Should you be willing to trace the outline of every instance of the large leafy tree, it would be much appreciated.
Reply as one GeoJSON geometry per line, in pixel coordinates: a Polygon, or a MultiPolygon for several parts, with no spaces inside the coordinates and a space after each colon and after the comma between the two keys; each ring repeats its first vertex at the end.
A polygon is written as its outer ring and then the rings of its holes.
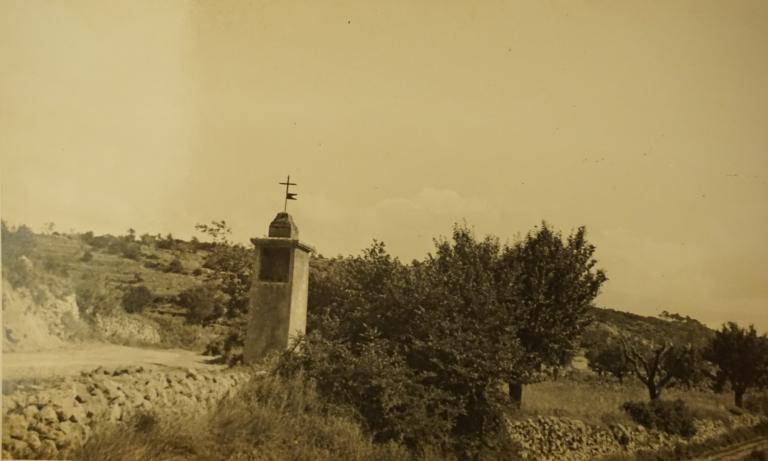
{"type": "Polygon", "coordinates": [[[521,241],[506,249],[502,257],[501,283],[506,286],[505,297],[512,308],[510,318],[517,327],[516,335],[524,354],[524,361],[516,376],[509,381],[510,396],[517,405],[521,404],[523,384],[531,381],[543,366],[556,367],[566,365],[575,352],[581,333],[589,321],[588,312],[603,283],[607,280],[605,273],[596,267],[597,262],[593,257],[596,248],[586,240],[586,229],[582,226],[566,238],[549,227],[547,222],[538,227],[521,241]]]}
{"type": "Polygon", "coordinates": [[[768,337],[764,335],[758,335],[753,325],[743,329],[733,322],[728,322],[715,335],[705,353],[705,357],[719,367],[716,376],[716,387],[721,390],[725,383],[729,382],[734,393],[734,402],[737,407],[743,407],[743,396],[748,389],[768,385],[768,337]]]}
{"type": "Polygon", "coordinates": [[[298,356],[304,370],[317,381],[321,391],[332,398],[357,407],[376,437],[382,439],[399,438],[413,444],[432,441],[458,444],[465,448],[489,441],[488,435],[501,428],[500,404],[503,400],[495,385],[512,377],[519,361],[514,328],[508,317],[510,306],[503,306],[499,293],[500,246],[494,238],[479,240],[466,228],[456,227],[450,240],[437,240],[435,254],[406,266],[386,253],[383,244],[376,243],[359,257],[319,261],[310,284],[310,326],[314,328],[298,356]]]}

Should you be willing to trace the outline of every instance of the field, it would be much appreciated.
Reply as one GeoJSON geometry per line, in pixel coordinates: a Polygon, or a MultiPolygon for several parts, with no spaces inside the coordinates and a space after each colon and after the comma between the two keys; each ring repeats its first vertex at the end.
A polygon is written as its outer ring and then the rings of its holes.
{"type": "MultiPolygon", "coordinates": [[[[639,382],[628,382],[624,384],[609,382],[599,382],[593,378],[584,381],[568,380],[552,381],[534,384],[525,388],[522,410],[517,417],[522,418],[537,416],[557,416],[575,418],[594,425],[623,424],[634,424],[620,406],[627,401],[644,401],[648,399],[647,392],[639,382]]],[[[728,394],[716,394],[710,391],[671,389],[662,396],[666,400],[682,399],[693,411],[696,416],[702,418],[727,421],[732,407],[732,397],[728,394]]]]}

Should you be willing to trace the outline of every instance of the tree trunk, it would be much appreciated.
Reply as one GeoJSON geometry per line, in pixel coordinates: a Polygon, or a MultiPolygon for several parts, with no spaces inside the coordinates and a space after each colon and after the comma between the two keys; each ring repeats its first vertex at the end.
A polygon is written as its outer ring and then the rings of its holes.
{"type": "Polygon", "coordinates": [[[654,401],[659,399],[661,393],[659,389],[653,384],[648,384],[650,385],[647,385],[649,393],[649,397],[651,401],[654,401]]]}
{"type": "Polygon", "coordinates": [[[743,396],[745,392],[745,389],[740,388],[736,388],[735,390],[734,388],[734,400],[735,406],[739,408],[743,408],[743,396]]]}
{"type": "Polygon", "coordinates": [[[521,408],[523,389],[523,384],[515,382],[508,382],[509,391],[509,395],[513,405],[517,409],[521,408]]]}

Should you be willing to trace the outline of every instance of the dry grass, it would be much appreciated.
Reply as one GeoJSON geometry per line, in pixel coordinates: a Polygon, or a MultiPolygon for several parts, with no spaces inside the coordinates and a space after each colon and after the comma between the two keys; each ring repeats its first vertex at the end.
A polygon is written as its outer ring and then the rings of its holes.
{"type": "Polygon", "coordinates": [[[352,418],[330,410],[322,404],[313,388],[299,379],[287,381],[272,377],[256,377],[243,391],[233,398],[223,401],[215,412],[195,420],[165,420],[149,415],[141,415],[134,419],[129,429],[114,427],[103,429],[94,435],[74,457],[85,461],[160,460],[250,460],[257,461],[266,460],[333,461],[337,460],[426,461],[449,460],[454,459],[434,451],[415,453],[396,443],[375,444],[352,418]]]}
{"type": "MultiPolygon", "coordinates": [[[[646,389],[636,381],[620,385],[616,383],[582,382],[567,380],[554,382],[544,382],[525,387],[522,410],[518,416],[523,418],[537,415],[570,417],[582,420],[590,424],[601,425],[616,423],[631,423],[631,419],[621,410],[621,405],[628,401],[644,401],[648,399],[646,389]]],[[[671,389],[662,394],[662,399],[683,399],[698,418],[727,421],[731,404],[730,395],[695,390],[671,389]]]]}

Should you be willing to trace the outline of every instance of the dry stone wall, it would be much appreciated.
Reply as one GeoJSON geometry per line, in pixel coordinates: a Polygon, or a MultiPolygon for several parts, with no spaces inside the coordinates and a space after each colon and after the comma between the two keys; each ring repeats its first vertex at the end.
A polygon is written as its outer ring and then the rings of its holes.
{"type": "Polygon", "coordinates": [[[210,411],[222,398],[234,394],[251,376],[245,371],[229,369],[223,370],[153,370],[136,367],[109,369],[100,367],[79,377],[67,379],[53,387],[34,385],[21,386],[10,394],[3,396],[2,459],[64,459],[88,438],[97,424],[126,422],[134,415],[141,412],[153,412],[166,415],[192,416],[210,411]]]}
{"type": "Polygon", "coordinates": [[[654,430],[648,430],[642,426],[630,426],[618,424],[605,428],[591,426],[579,420],[560,417],[539,417],[518,421],[508,421],[507,426],[511,438],[520,444],[524,458],[537,461],[584,461],[593,460],[609,454],[622,452],[626,453],[641,450],[658,450],[673,447],[680,443],[695,443],[719,436],[739,427],[750,427],[758,424],[763,420],[756,415],[744,414],[733,417],[729,425],[721,421],[697,420],[695,424],[697,429],[697,434],[689,440],[654,430]]]}

